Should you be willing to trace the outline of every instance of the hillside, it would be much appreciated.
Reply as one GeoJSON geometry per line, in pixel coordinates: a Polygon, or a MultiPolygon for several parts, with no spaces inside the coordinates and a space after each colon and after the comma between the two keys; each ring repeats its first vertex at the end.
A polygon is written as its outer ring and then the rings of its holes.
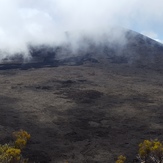
{"type": "Polygon", "coordinates": [[[80,55],[59,59],[58,56],[64,48],[59,48],[57,52],[55,48],[49,50],[45,45],[41,52],[50,50],[42,56],[36,51],[32,53],[34,58],[28,63],[10,63],[1,64],[0,71],[0,103],[1,107],[0,116],[0,143],[4,144],[12,139],[9,136],[13,131],[21,129],[28,131],[31,135],[31,140],[27,146],[24,155],[30,159],[30,162],[51,163],[64,163],[66,160],[71,163],[81,162],[82,163],[101,163],[114,162],[118,155],[125,154],[128,158],[128,162],[132,162],[136,155],[138,144],[145,139],[156,138],[163,140],[162,136],[163,132],[163,112],[162,108],[163,104],[163,75],[162,71],[163,55],[163,46],[153,40],[129,30],[125,35],[128,40],[123,47],[113,44],[100,44],[96,45],[92,44],[87,49],[87,53],[80,51],[80,55]],[[51,53],[54,56],[50,60],[46,59],[51,53]],[[36,53],[40,56],[35,55],[36,53]]]}

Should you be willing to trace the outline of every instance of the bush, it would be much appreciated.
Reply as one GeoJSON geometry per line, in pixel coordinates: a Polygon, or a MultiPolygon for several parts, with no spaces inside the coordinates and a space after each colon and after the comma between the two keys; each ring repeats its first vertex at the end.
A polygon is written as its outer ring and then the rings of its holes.
{"type": "Polygon", "coordinates": [[[115,162],[118,163],[124,163],[126,159],[126,157],[122,155],[121,155],[117,158],[119,159],[115,162]]]}
{"type": "MultiPolygon", "coordinates": [[[[156,139],[154,140],[145,140],[141,143],[139,145],[139,149],[137,157],[139,163],[163,163],[163,144],[159,141],[156,139]]],[[[115,162],[118,163],[124,163],[126,159],[125,158],[124,156],[119,156],[117,161],[115,162]]]]}
{"type": "Polygon", "coordinates": [[[1,145],[0,143],[0,163],[27,163],[28,161],[28,159],[24,159],[21,153],[23,148],[26,146],[27,142],[30,138],[30,134],[29,134],[25,131],[23,130],[18,131],[13,133],[14,140],[15,141],[7,144],[1,145]]]}

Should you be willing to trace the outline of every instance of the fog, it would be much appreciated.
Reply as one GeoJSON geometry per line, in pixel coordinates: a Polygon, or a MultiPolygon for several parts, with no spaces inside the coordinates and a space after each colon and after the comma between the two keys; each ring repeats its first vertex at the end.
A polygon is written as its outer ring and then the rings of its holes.
{"type": "Polygon", "coordinates": [[[17,53],[22,53],[26,56],[28,56],[28,45],[39,45],[43,44],[51,46],[56,46],[68,43],[69,41],[74,49],[78,48],[80,41],[82,37],[88,37],[92,39],[96,42],[102,41],[104,37],[110,41],[117,41],[120,43],[124,44],[126,40],[122,31],[126,28],[135,30],[137,28],[144,32],[148,31],[157,32],[156,23],[160,27],[162,22],[163,10],[162,12],[163,1],[159,0],[144,1],[138,0],[90,0],[80,0],[82,1],[74,0],[27,0],[0,0],[0,46],[1,54],[0,58],[17,53]],[[119,32],[115,32],[114,28],[119,29],[124,26],[119,32]]]}

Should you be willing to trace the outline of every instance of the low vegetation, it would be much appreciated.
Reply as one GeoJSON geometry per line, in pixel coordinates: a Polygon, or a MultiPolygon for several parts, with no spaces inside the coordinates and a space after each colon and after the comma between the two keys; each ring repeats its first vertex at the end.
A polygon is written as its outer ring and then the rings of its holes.
{"type": "MultiPolygon", "coordinates": [[[[15,140],[7,144],[2,145],[1,143],[0,146],[0,163],[27,163],[28,161],[28,159],[23,157],[22,155],[22,151],[26,146],[27,142],[30,138],[31,137],[30,134],[23,130],[18,130],[20,131],[13,132],[13,139],[15,140]]],[[[154,140],[145,140],[141,143],[139,145],[138,156],[137,154],[136,159],[133,159],[138,163],[163,163],[163,143],[156,139],[154,140]]],[[[120,155],[117,160],[116,163],[125,163],[127,160],[126,156],[120,155]]],[[[67,160],[66,162],[68,162],[67,160]]]]}
{"type": "MultiPolygon", "coordinates": [[[[139,145],[139,149],[137,157],[136,162],[141,163],[163,163],[163,143],[159,141],[156,139],[154,140],[145,140],[141,143],[139,145]]],[[[116,163],[125,163],[126,159],[126,157],[122,155],[120,155],[117,160],[116,163]]]]}
{"type": "Polygon", "coordinates": [[[3,163],[27,163],[28,161],[28,159],[23,158],[22,154],[21,154],[23,149],[24,149],[27,143],[27,142],[30,138],[30,134],[29,134],[25,131],[23,130],[19,130],[21,131],[17,131],[13,133],[13,135],[14,141],[10,143],[2,145],[1,143],[0,146],[0,162],[3,163]]]}

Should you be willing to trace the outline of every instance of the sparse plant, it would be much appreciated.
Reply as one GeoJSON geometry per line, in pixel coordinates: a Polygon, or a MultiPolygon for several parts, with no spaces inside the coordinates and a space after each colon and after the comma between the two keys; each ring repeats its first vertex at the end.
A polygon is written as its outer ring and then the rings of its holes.
{"type": "Polygon", "coordinates": [[[126,159],[126,157],[122,155],[120,155],[117,160],[116,163],[124,163],[126,159]]]}
{"type": "Polygon", "coordinates": [[[27,142],[30,138],[30,134],[29,134],[25,131],[23,130],[19,130],[21,131],[13,132],[13,136],[15,140],[14,142],[15,148],[22,149],[26,146],[27,142]]]}
{"type": "Polygon", "coordinates": [[[23,130],[18,131],[13,133],[14,138],[14,142],[12,142],[7,144],[1,145],[0,143],[0,163],[27,163],[28,161],[28,159],[24,159],[21,153],[23,148],[26,146],[27,142],[30,138],[30,134],[29,134],[25,131],[23,130]]]}
{"type": "MultiPolygon", "coordinates": [[[[163,144],[159,141],[156,139],[154,140],[145,140],[141,143],[139,145],[139,149],[137,158],[137,162],[142,163],[163,163],[163,144]]],[[[117,163],[124,163],[126,159],[126,157],[121,155],[122,156],[119,156],[116,162],[117,163]]]]}
{"type": "Polygon", "coordinates": [[[144,140],[144,142],[139,144],[139,150],[138,159],[139,159],[141,163],[163,163],[163,144],[161,142],[156,139],[154,140],[144,140]]]}

